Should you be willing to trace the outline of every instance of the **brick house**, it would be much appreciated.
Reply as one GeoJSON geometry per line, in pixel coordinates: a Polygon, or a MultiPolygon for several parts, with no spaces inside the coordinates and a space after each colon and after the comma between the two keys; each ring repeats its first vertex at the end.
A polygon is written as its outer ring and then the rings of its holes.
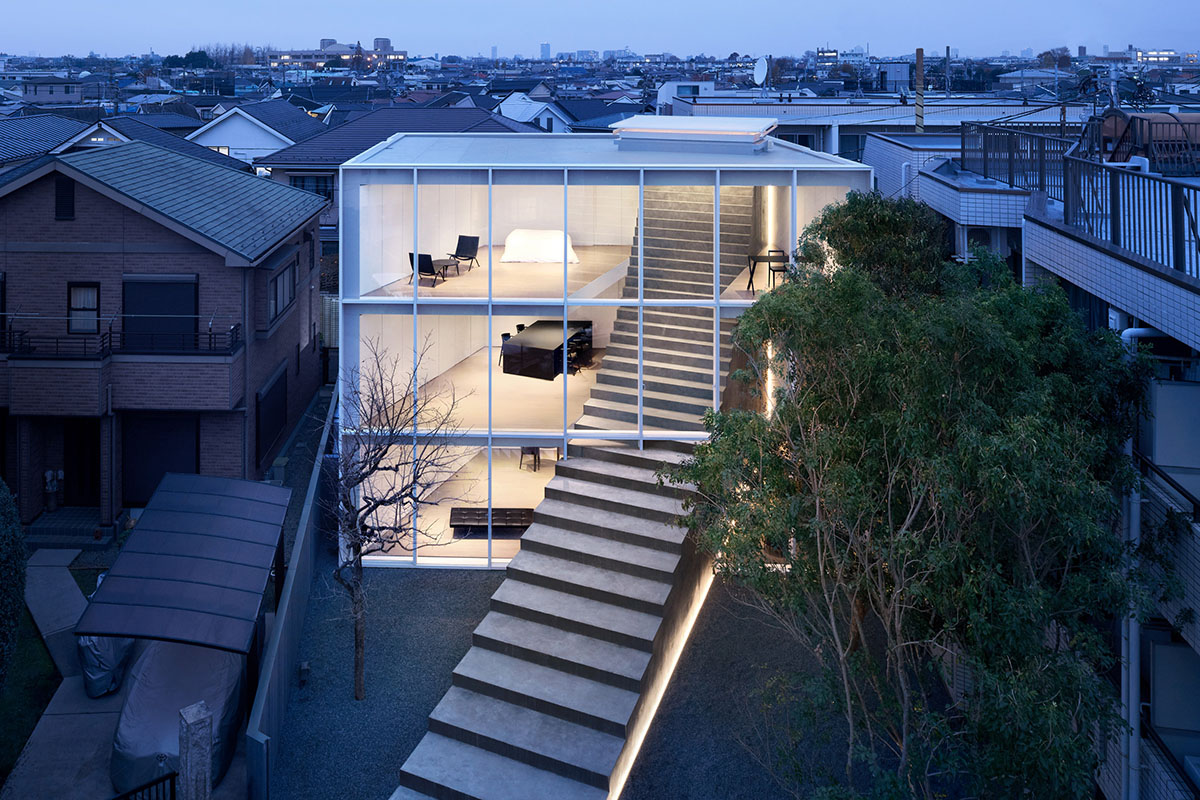
{"type": "Polygon", "coordinates": [[[0,176],[0,313],[4,322],[0,346],[0,470],[17,497],[22,522],[28,524],[56,505],[98,509],[99,526],[111,526],[125,510],[143,505],[165,471],[177,471],[255,479],[261,477],[318,387],[320,365],[316,342],[318,218],[328,202],[318,195],[138,141],[33,160],[0,176]],[[57,492],[47,491],[47,470],[57,482],[57,492]]]}

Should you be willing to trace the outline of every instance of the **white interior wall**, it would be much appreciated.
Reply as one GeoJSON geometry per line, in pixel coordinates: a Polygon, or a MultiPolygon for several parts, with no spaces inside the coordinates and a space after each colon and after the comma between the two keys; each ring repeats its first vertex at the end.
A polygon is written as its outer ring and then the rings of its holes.
{"type": "Polygon", "coordinates": [[[844,186],[799,186],[797,190],[796,213],[796,237],[800,235],[804,229],[826,206],[843,202],[852,187],[844,186]]]}
{"type": "Polygon", "coordinates": [[[411,276],[412,271],[407,258],[412,249],[412,185],[366,184],[359,187],[359,241],[360,291],[365,294],[393,281],[411,276]]]}

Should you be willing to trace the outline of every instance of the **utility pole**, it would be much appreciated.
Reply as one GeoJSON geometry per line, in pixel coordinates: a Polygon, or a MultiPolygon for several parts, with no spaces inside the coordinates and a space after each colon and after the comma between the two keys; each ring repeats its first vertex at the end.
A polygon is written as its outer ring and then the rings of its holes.
{"type": "Polygon", "coordinates": [[[915,133],[924,133],[924,94],[925,90],[924,81],[924,57],[923,48],[916,48],[915,68],[916,72],[915,83],[916,100],[915,101],[915,133]]]}
{"type": "Polygon", "coordinates": [[[950,99],[951,95],[951,49],[949,45],[946,46],[945,69],[945,95],[946,99],[950,99]]]}

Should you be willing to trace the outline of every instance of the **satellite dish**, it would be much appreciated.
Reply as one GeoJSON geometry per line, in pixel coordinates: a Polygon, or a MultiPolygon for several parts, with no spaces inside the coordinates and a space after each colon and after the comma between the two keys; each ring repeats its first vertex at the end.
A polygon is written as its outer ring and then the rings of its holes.
{"type": "Polygon", "coordinates": [[[765,57],[760,57],[755,63],[753,75],[754,83],[758,86],[763,86],[767,76],[767,61],[765,57]]]}

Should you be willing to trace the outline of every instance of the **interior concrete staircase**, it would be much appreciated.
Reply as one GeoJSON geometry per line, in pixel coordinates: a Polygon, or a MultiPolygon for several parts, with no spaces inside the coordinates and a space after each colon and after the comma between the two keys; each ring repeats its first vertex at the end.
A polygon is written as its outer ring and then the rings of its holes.
{"type": "MultiPolygon", "coordinates": [[[[691,445],[667,441],[640,449],[628,444],[570,444],[551,481],[487,614],[473,634],[472,646],[453,672],[451,687],[429,717],[429,730],[404,764],[393,800],[423,798],[497,800],[602,800],[619,794],[712,579],[711,566],[677,523],[690,488],[658,484],[657,470],[686,458],[691,445]]],[[[702,412],[712,406],[714,357],[719,359],[722,388],[729,357],[729,325],[722,323],[719,347],[713,348],[713,308],[643,309],[643,424],[646,429],[702,430],[702,412]]],[[[645,296],[649,299],[712,298],[712,189],[670,188],[645,190],[645,296]]],[[[637,425],[638,309],[621,309],[579,429],[632,429],[637,425]]],[[[722,290],[742,271],[750,237],[750,189],[722,189],[722,290]]],[[[623,296],[637,298],[637,242],[623,296]]]]}
{"type": "MultiPolygon", "coordinates": [[[[713,405],[714,310],[710,307],[673,306],[642,310],[642,336],[643,428],[651,430],[703,430],[702,413],[713,405]]],[[[644,297],[648,300],[701,301],[713,298],[713,190],[709,187],[646,187],[644,205],[644,297]]],[[[625,430],[637,428],[638,309],[621,307],[592,392],[575,427],[592,430],[625,430]]],[[[723,292],[745,268],[751,235],[752,196],[750,187],[726,187],[721,190],[721,268],[720,287],[723,292]]],[[[638,231],[631,250],[629,270],[621,298],[637,300],[638,258],[638,231]]],[[[720,320],[721,389],[727,376],[733,320],[720,320]]]]}

